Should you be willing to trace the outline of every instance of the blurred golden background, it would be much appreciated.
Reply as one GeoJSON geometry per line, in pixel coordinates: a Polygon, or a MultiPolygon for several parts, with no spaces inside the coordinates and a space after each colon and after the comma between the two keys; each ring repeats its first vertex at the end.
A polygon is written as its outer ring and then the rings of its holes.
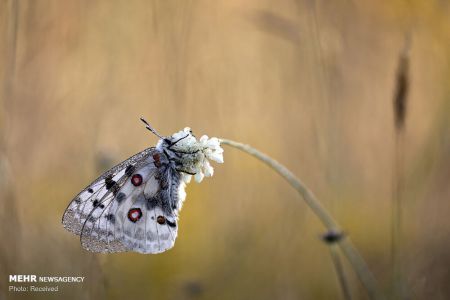
{"type": "MultiPolygon", "coordinates": [[[[158,141],[145,129],[138,118],[143,115],[160,133],[168,135],[188,125],[197,134],[229,138],[248,143],[282,162],[304,181],[336,218],[362,254],[386,295],[391,295],[391,219],[395,181],[402,181],[401,253],[406,294],[411,299],[450,299],[450,278],[450,3],[446,1],[353,1],[349,0],[233,1],[46,1],[0,0],[0,299],[327,299],[343,299],[328,248],[319,237],[325,230],[294,190],[275,173],[255,159],[225,146],[225,164],[216,166],[215,175],[199,184],[189,184],[187,201],[181,213],[179,236],[173,249],[160,255],[119,254],[103,255],[88,253],[80,247],[79,238],[64,230],[60,222],[66,205],[77,193],[106,169],[158,141]],[[399,58],[405,43],[405,35],[411,35],[407,104],[400,172],[395,172],[396,135],[393,104],[399,58]],[[87,276],[84,284],[60,284],[58,293],[8,293],[8,274],[35,274],[45,276],[87,276]]],[[[347,262],[343,263],[353,299],[367,299],[367,294],[347,262]]]]}

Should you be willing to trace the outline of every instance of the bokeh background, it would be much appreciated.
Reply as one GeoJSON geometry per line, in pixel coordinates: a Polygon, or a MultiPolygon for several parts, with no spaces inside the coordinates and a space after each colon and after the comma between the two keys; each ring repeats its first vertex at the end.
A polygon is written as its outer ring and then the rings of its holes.
{"type": "MultiPolygon", "coordinates": [[[[224,165],[218,165],[212,178],[188,185],[188,199],[181,213],[179,236],[173,249],[160,255],[119,254],[103,255],[88,253],[81,248],[77,237],[64,230],[59,221],[70,199],[102,172],[135,153],[155,144],[158,140],[145,130],[138,118],[143,115],[160,133],[169,135],[188,125],[196,134],[223,137],[248,143],[279,160],[303,180],[336,218],[362,254],[386,295],[392,295],[391,228],[395,187],[400,186],[402,209],[400,244],[406,298],[417,299],[450,299],[450,262],[450,5],[448,1],[294,0],[272,1],[143,1],[48,1],[0,0],[0,299],[343,299],[328,247],[318,238],[326,230],[292,188],[275,173],[250,156],[226,147],[224,165]],[[8,293],[8,274],[35,274],[45,276],[86,276],[84,284],[60,284],[58,293],[8,293]],[[410,36],[407,111],[400,150],[394,120],[393,103],[399,59],[405,46],[405,39],[410,36]]],[[[364,299],[368,296],[349,265],[343,260],[353,299],[364,299]]]]}

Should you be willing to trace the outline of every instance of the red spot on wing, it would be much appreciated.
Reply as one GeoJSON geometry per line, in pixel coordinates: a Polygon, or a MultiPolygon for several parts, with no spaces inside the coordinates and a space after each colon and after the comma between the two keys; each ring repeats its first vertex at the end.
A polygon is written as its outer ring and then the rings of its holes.
{"type": "Polygon", "coordinates": [[[132,222],[137,222],[142,216],[142,212],[140,208],[133,208],[129,210],[127,215],[129,220],[132,222]]]}
{"type": "Polygon", "coordinates": [[[165,224],[166,220],[164,216],[158,216],[157,219],[157,223],[161,225],[165,224]]]}
{"type": "Polygon", "coordinates": [[[153,157],[155,166],[159,168],[161,165],[160,159],[160,155],[159,153],[155,153],[151,156],[153,157]]]}
{"type": "Polygon", "coordinates": [[[142,183],[143,179],[141,175],[140,174],[136,174],[131,177],[131,181],[134,186],[140,186],[142,183]]]}

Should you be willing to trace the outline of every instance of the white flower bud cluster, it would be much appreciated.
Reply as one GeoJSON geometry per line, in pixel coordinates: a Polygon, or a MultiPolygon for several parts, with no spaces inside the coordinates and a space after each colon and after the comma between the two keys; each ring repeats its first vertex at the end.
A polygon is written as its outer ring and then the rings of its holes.
{"type": "MultiPolygon", "coordinates": [[[[219,139],[215,137],[210,138],[204,134],[198,141],[192,134],[191,129],[187,127],[182,130],[172,135],[172,141],[180,140],[172,147],[175,151],[186,153],[181,159],[184,168],[195,174],[194,177],[196,182],[201,182],[204,177],[209,177],[213,175],[214,170],[209,161],[212,160],[219,163],[223,163],[223,149],[221,148],[219,139]]],[[[182,173],[184,183],[189,183],[193,175],[182,173]]]]}

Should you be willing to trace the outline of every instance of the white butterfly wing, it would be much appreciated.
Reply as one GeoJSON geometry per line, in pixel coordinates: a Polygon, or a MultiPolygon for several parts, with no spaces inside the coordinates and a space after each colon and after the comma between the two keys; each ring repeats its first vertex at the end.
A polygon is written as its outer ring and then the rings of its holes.
{"type": "Polygon", "coordinates": [[[144,253],[159,253],[171,248],[174,244],[177,236],[177,214],[185,198],[184,185],[180,179],[180,174],[166,164],[156,163],[152,154],[159,153],[153,148],[149,148],[125,161],[104,174],[78,195],[68,207],[63,217],[63,224],[70,231],[81,236],[82,246],[89,251],[98,252],[110,252],[133,251],[144,253]]]}
{"type": "Polygon", "coordinates": [[[150,148],[138,153],[121,163],[115,166],[103,174],[77,195],[70,203],[66,209],[62,219],[63,226],[69,231],[78,235],[81,233],[81,229],[92,210],[92,202],[98,199],[106,198],[110,192],[107,185],[107,178],[110,178],[116,182],[125,175],[125,171],[127,167],[145,159],[154,151],[154,148],[150,148]]]}

